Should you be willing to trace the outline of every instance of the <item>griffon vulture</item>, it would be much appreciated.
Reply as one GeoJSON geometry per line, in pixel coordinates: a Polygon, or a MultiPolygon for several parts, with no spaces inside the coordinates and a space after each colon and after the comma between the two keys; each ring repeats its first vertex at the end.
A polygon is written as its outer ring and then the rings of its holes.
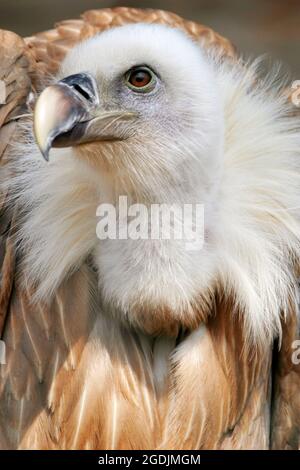
{"type": "Polygon", "coordinates": [[[300,371],[298,352],[298,272],[300,252],[300,143],[299,120],[274,69],[264,79],[259,72],[259,62],[244,63],[230,43],[210,29],[162,11],[118,8],[86,12],[80,20],[62,22],[54,29],[23,40],[12,32],[0,31],[0,77],[6,88],[6,99],[0,110],[1,200],[1,257],[0,330],[7,357],[1,367],[0,392],[0,447],[6,449],[234,449],[299,448],[300,413],[300,371]],[[116,205],[120,196],[126,196],[130,204],[202,204],[204,208],[204,240],[201,249],[187,250],[183,239],[99,239],[96,232],[98,204],[116,205]]]}

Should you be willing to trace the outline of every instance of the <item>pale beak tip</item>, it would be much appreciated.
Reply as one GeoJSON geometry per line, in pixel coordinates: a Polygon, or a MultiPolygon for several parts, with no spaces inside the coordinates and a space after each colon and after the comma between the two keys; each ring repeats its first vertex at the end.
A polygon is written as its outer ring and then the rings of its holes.
{"type": "Polygon", "coordinates": [[[36,142],[39,149],[44,159],[48,162],[49,160],[49,154],[51,146],[51,145],[48,138],[45,144],[44,142],[42,143],[36,136],[36,142]]]}
{"type": "Polygon", "coordinates": [[[42,155],[46,162],[49,162],[49,149],[47,149],[43,151],[41,150],[42,155]]]}

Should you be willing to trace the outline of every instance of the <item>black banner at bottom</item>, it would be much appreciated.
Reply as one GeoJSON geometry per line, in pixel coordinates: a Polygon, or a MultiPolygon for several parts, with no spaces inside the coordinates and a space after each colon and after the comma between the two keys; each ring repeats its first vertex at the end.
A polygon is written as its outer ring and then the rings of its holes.
{"type": "Polygon", "coordinates": [[[0,456],[0,464],[2,469],[5,464],[11,464],[19,466],[30,465],[34,466],[35,464],[52,468],[56,464],[76,467],[77,466],[99,467],[116,466],[131,469],[142,465],[147,466],[174,467],[182,465],[190,465],[194,466],[205,465],[217,465],[224,466],[234,464],[248,465],[251,466],[258,464],[272,464],[276,465],[294,463],[299,465],[299,458],[300,454],[296,451],[1,451],[0,456]]]}

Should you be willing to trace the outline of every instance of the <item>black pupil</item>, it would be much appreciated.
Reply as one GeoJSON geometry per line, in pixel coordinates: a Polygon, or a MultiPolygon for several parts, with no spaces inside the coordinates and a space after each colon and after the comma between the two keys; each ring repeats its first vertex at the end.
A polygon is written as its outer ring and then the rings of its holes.
{"type": "Polygon", "coordinates": [[[133,84],[145,84],[149,83],[150,79],[149,73],[148,73],[144,71],[137,71],[133,73],[132,78],[133,84]]]}

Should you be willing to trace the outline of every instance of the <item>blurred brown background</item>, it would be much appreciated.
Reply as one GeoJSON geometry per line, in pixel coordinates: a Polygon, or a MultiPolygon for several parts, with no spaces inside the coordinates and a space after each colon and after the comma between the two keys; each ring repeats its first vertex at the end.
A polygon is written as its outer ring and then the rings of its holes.
{"type": "Polygon", "coordinates": [[[193,0],[189,1],[179,0],[121,0],[117,1],[87,0],[0,0],[0,28],[13,30],[21,35],[26,35],[49,28],[58,20],[77,17],[86,9],[116,6],[125,6],[159,8],[174,11],[182,16],[208,25],[231,40],[244,54],[254,56],[265,53],[269,54],[272,58],[281,60],[291,72],[294,78],[300,78],[300,0],[193,0]]]}

